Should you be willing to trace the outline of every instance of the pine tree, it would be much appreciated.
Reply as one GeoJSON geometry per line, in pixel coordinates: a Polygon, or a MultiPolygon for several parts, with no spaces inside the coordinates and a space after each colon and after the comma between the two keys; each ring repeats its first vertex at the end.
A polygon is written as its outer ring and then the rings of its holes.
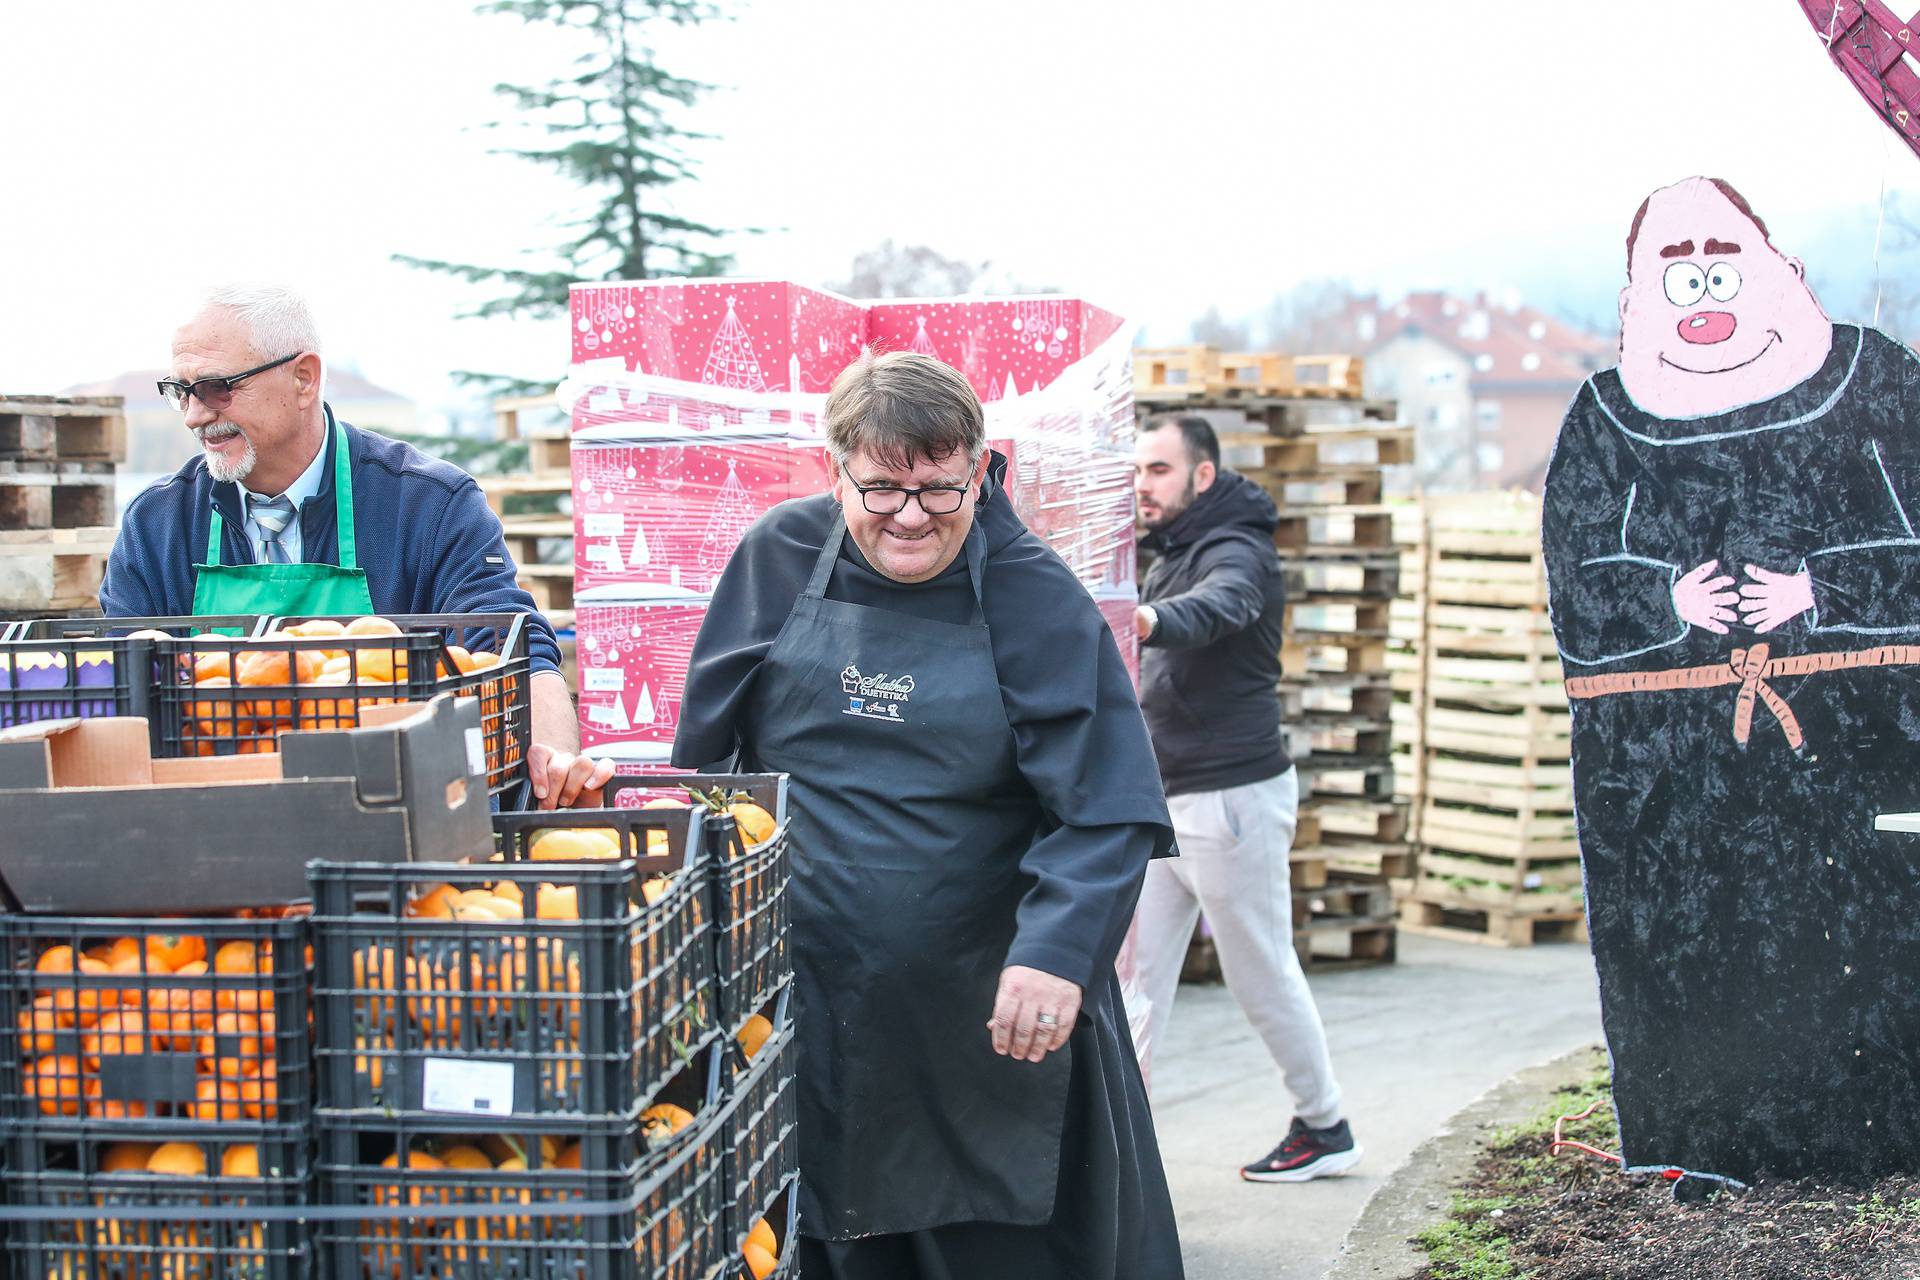
{"type": "Polygon", "coordinates": [[[710,136],[684,130],[670,119],[675,107],[690,107],[709,86],[670,74],[655,64],[646,37],[650,24],[692,25],[719,16],[709,0],[493,0],[478,7],[481,14],[512,14],[527,22],[551,23],[576,31],[585,48],[574,60],[574,72],[540,86],[500,85],[495,89],[555,139],[551,148],[508,148],[502,152],[557,168],[597,201],[585,215],[566,225],[577,234],[554,250],[560,262],[553,269],[487,267],[395,254],[403,264],[454,275],[472,284],[503,284],[508,290],[463,314],[476,317],[508,315],[542,319],[566,312],[570,283],[596,279],[643,279],[658,275],[714,275],[730,269],[730,258],[699,246],[724,234],[721,229],[664,212],[659,197],[663,189],[693,177],[682,143],[710,136]]]}

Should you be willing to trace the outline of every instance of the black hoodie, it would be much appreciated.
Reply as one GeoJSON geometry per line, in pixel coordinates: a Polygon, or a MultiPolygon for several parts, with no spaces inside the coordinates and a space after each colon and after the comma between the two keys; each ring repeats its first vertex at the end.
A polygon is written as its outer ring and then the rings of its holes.
{"type": "Polygon", "coordinates": [[[1234,472],[1222,470],[1215,483],[1169,524],[1144,538],[1141,545],[1158,557],[1142,583],[1142,602],[1154,608],[1158,623],[1141,652],[1141,700],[1167,795],[1226,789],[1278,776],[1292,766],[1282,738],[1279,682],[1285,584],[1271,538],[1278,519],[1275,504],[1259,487],[1234,472]]]}

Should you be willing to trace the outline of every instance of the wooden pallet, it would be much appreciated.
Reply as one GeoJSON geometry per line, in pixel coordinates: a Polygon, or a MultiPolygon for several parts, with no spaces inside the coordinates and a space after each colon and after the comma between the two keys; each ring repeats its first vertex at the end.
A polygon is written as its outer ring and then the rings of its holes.
{"type": "Polygon", "coordinates": [[[1324,507],[1295,507],[1282,511],[1277,518],[1273,539],[1277,551],[1284,557],[1347,556],[1356,552],[1368,552],[1383,556],[1393,548],[1391,508],[1381,505],[1341,505],[1324,507]]]}
{"type": "Polygon", "coordinates": [[[0,460],[0,532],[98,527],[113,524],[116,515],[114,464],[101,462],[0,460]]]}
{"type": "Polygon", "coordinates": [[[1332,714],[1362,716],[1376,720],[1390,715],[1393,702],[1393,692],[1376,676],[1347,681],[1331,682],[1283,679],[1276,688],[1281,698],[1283,720],[1290,721],[1317,714],[1332,714]]]}
{"type": "Polygon", "coordinates": [[[1566,711],[1519,702],[1524,691],[1505,707],[1487,703],[1463,704],[1429,698],[1422,728],[1423,745],[1430,751],[1525,763],[1546,761],[1563,762],[1570,759],[1570,717],[1566,711]]]}
{"type": "Polygon", "coordinates": [[[117,531],[111,526],[28,530],[0,532],[0,608],[9,612],[42,614],[94,608],[117,531]]]}
{"type": "Polygon", "coordinates": [[[1412,877],[1417,869],[1417,853],[1413,846],[1403,841],[1387,843],[1361,842],[1329,842],[1319,849],[1325,856],[1330,878],[1340,876],[1362,876],[1381,881],[1412,877]]]}
{"type": "Polygon", "coordinates": [[[554,494],[571,495],[571,474],[557,474],[541,475],[517,474],[512,475],[483,477],[477,480],[490,507],[497,517],[503,515],[506,499],[513,496],[554,494]]]}
{"type": "Polygon", "coordinates": [[[1276,480],[1282,482],[1348,475],[1362,470],[1376,472],[1385,467],[1411,465],[1415,459],[1415,433],[1412,425],[1372,420],[1355,423],[1337,423],[1309,426],[1297,434],[1285,435],[1228,431],[1217,435],[1222,448],[1259,448],[1262,460],[1257,465],[1235,468],[1251,478],[1276,480]]]}
{"type": "Polygon", "coordinates": [[[1400,927],[1407,932],[1503,947],[1522,947],[1544,942],[1587,942],[1585,913],[1565,912],[1531,913],[1494,909],[1458,899],[1416,897],[1400,902],[1400,927]]]}
{"type": "Polygon", "coordinates": [[[1349,597],[1310,595],[1303,598],[1288,598],[1283,617],[1284,635],[1297,636],[1306,633],[1361,635],[1383,638],[1390,637],[1391,601],[1349,597]]]}
{"type": "Polygon", "coordinates": [[[518,570],[518,583],[533,596],[536,605],[544,615],[556,611],[574,611],[574,566],[569,563],[564,565],[519,565],[518,570]]]}
{"type": "Polygon", "coordinates": [[[1187,402],[1200,400],[1271,399],[1358,399],[1362,394],[1364,362],[1361,357],[1346,355],[1290,355],[1278,353],[1223,353],[1211,346],[1197,344],[1185,346],[1135,349],[1133,356],[1135,400],[1187,402]]]}
{"type": "Polygon", "coordinates": [[[508,548],[517,565],[573,563],[572,546],[575,525],[569,517],[547,515],[503,516],[501,523],[508,548]]]}
{"type": "Polygon", "coordinates": [[[1391,800],[1373,800],[1349,797],[1332,797],[1303,802],[1300,813],[1312,815],[1318,825],[1321,842],[1351,841],[1367,843],[1377,842],[1390,843],[1404,840],[1408,827],[1408,811],[1406,806],[1391,800]]]}
{"type": "Polygon", "coordinates": [[[529,439],[556,435],[564,428],[554,421],[557,402],[553,393],[539,395],[498,398],[493,403],[497,437],[502,440],[529,439]]]}
{"type": "Polygon", "coordinates": [[[1392,890],[1383,880],[1376,877],[1332,873],[1324,885],[1310,889],[1298,887],[1293,888],[1293,908],[1294,928],[1298,931],[1313,920],[1337,919],[1353,923],[1392,923],[1396,918],[1392,890]]]}
{"type": "Polygon", "coordinates": [[[1363,635],[1310,634],[1298,642],[1284,641],[1280,656],[1284,675],[1295,678],[1318,675],[1342,676],[1387,675],[1387,642],[1381,638],[1363,635]]]}
{"type": "Polygon", "coordinates": [[[1307,926],[1295,932],[1294,945],[1303,968],[1310,972],[1325,972],[1356,967],[1369,967],[1394,963],[1397,958],[1397,923],[1389,921],[1324,919],[1311,921],[1307,926]]]}
{"type": "Polygon", "coordinates": [[[1383,762],[1391,750],[1391,724],[1381,719],[1325,713],[1317,713],[1294,720],[1282,721],[1288,752],[1299,768],[1311,769],[1383,762]]]}
{"type": "Polygon", "coordinates": [[[122,396],[72,397],[12,395],[0,394],[0,459],[22,460],[118,463],[124,461],[127,449],[127,435],[122,396]]]}

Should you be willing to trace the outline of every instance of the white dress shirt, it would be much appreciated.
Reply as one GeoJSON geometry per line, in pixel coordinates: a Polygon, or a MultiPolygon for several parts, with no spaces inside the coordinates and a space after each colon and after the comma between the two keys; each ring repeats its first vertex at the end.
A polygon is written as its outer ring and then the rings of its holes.
{"type": "MultiPolygon", "coordinates": [[[[294,516],[279,540],[291,563],[303,563],[303,539],[300,517],[302,503],[316,495],[321,487],[325,461],[328,457],[327,436],[323,439],[314,457],[304,471],[281,495],[261,494],[256,496],[269,500],[277,496],[287,497],[294,510],[294,516]]],[[[236,482],[240,495],[240,506],[247,516],[245,528],[256,563],[269,563],[266,547],[267,533],[252,515],[252,491],[242,483],[236,482]]]]}

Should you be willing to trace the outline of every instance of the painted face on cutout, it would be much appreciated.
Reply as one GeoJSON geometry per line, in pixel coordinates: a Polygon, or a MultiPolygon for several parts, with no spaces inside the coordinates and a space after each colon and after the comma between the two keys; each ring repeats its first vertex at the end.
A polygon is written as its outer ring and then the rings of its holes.
{"type": "MultiPolygon", "coordinates": [[[[990,456],[986,450],[971,468],[963,451],[940,460],[916,459],[910,468],[887,467],[860,448],[836,472],[832,493],[843,508],[846,526],[866,560],[888,578],[908,583],[930,580],[949,567],[960,553],[973,523],[976,504],[990,456]],[[936,486],[967,486],[958,509],[949,514],[928,514],[917,498],[910,498],[898,513],[876,514],[868,511],[856,485],[867,488],[878,486],[913,489],[936,486]]],[[[884,505],[885,495],[874,494],[875,505],[884,505]]],[[[939,495],[929,495],[938,505],[939,495]]]]}
{"type": "Polygon", "coordinates": [[[1620,377],[1633,402],[1658,417],[1681,418],[1711,415],[1783,394],[1815,373],[1827,357],[1832,337],[1831,324],[1805,282],[1802,262],[1778,254],[1755,223],[1707,178],[1692,178],[1652,194],[1630,251],[1629,279],[1619,298],[1622,327],[1620,377]]]}

